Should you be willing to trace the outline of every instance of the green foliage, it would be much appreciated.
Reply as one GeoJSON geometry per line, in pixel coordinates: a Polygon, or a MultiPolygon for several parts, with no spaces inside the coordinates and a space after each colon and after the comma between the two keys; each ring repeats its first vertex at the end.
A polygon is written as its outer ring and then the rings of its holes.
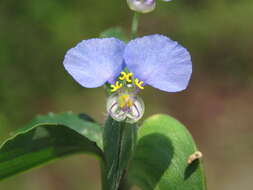
{"type": "Polygon", "coordinates": [[[189,165],[187,163],[188,157],[197,150],[196,146],[190,134],[184,126],[176,120],[166,115],[155,115],[146,120],[138,132],[138,141],[135,154],[129,172],[130,181],[139,186],[144,190],[166,190],[170,189],[175,190],[205,190],[205,180],[201,161],[197,160],[189,165]]]}
{"type": "Polygon", "coordinates": [[[71,154],[80,153],[87,153],[95,155],[102,160],[103,159],[101,150],[96,143],[99,143],[98,139],[101,133],[96,123],[91,122],[89,118],[71,113],[64,113],[59,115],[51,114],[44,116],[39,116],[24,128],[20,130],[14,135],[3,143],[0,149],[0,180],[5,178],[38,166],[49,161],[57,159],[71,154]]]}
{"type": "Polygon", "coordinates": [[[136,124],[131,124],[123,122],[118,122],[109,117],[105,123],[103,139],[104,145],[104,150],[106,167],[105,176],[106,184],[104,184],[106,190],[117,190],[121,184],[122,179],[124,179],[125,172],[134,151],[136,140],[137,127],[136,124]]]}
{"type": "Polygon", "coordinates": [[[77,115],[72,113],[55,114],[51,113],[44,116],[38,116],[26,126],[18,131],[10,138],[3,143],[0,149],[0,180],[27,170],[41,165],[49,161],[61,158],[72,154],[81,153],[86,153],[95,155],[101,161],[102,185],[103,190],[108,190],[129,189],[132,185],[136,184],[144,190],[165,190],[169,189],[180,190],[205,190],[205,182],[202,164],[200,160],[195,160],[192,164],[188,165],[187,160],[190,155],[197,151],[195,144],[191,136],[185,127],[173,118],[165,115],[156,115],[146,120],[138,132],[138,139],[137,136],[138,125],[115,121],[110,116],[105,123],[103,135],[103,146],[102,143],[102,129],[93,119],[84,114],[77,115]]]}
{"type": "Polygon", "coordinates": [[[38,116],[29,123],[23,128],[18,130],[17,132],[20,132],[25,131],[31,128],[33,128],[33,126],[45,124],[62,125],[68,126],[70,128],[89,139],[91,141],[96,142],[97,146],[99,146],[102,150],[102,130],[101,126],[94,122],[92,118],[85,114],[80,114],[78,115],[71,112],[66,112],[68,113],[64,113],[58,114],[50,113],[47,115],[42,115],[38,116]]]}

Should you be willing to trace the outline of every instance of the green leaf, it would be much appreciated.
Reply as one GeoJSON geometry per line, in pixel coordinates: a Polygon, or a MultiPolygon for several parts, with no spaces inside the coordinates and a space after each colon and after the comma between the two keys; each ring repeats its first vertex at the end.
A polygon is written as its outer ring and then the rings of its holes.
{"type": "Polygon", "coordinates": [[[137,127],[136,124],[131,124],[123,122],[119,122],[114,120],[109,116],[105,124],[103,140],[104,144],[105,164],[105,175],[103,181],[105,182],[104,189],[109,190],[117,190],[121,184],[125,174],[126,169],[128,166],[135,146],[136,140],[137,127]]]}
{"type": "Polygon", "coordinates": [[[85,114],[75,114],[71,112],[66,112],[68,113],[62,113],[58,114],[50,113],[47,115],[42,115],[38,116],[25,126],[25,127],[18,130],[15,132],[22,132],[32,128],[36,125],[41,124],[39,125],[46,124],[63,125],[67,126],[92,141],[96,142],[96,143],[102,150],[102,128],[96,123],[95,123],[93,119],[89,116],[85,114]]]}
{"type": "Polygon", "coordinates": [[[204,190],[206,189],[202,163],[200,160],[196,160],[188,166],[187,161],[190,155],[197,151],[196,146],[190,134],[184,126],[176,120],[166,115],[156,115],[146,120],[138,132],[138,141],[135,154],[129,171],[129,178],[132,183],[137,185],[144,190],[204,190]]]}
{"type": "Polygon", "coordinates": [[[3,143],[0,148],[0,180],[41,165],[49,161],[73,154],[80,153],[87,153],[92,154],[102,160],[103,160],[103,154],[101,150],[97,145],[98,141],[97,139],[101,133],[101,128],[99,132],[98,124],[92,123],[87,117],[84,121],[82,114],[81,116],[70,113],[57,114],[50,114],[46,116],[40,116],[35,119],[25,127],[3,143]],[[96,131],[98,134],[95,135],[96,131]]]}
{"type": "Polygon", "coordinates": [[[100,36],[102,38],[114,37],[126,42],[127,40],[128,42],[128,39],[126,35],[121,27],[113,27],[115,28],[110,28],[101,33],[100,36]]]}

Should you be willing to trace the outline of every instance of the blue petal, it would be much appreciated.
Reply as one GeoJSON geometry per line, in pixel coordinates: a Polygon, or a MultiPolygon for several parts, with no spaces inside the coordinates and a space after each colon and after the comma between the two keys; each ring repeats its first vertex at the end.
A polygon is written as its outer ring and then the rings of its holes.
{"type": "Polygon", "coordinates": [[[171,92],[175,92],[184,90],[187,86],[192,72],[192,68],[191,57],[188,51],[183,47],[176,42],[172,40],[165,36],[156,34],[157,35],[153,35],[147,36],[130,41],[125,50],[124,54],[124,58],[126,65],[130,71],[134,73],[135,77],[147,84],[164,91],[171,92]]]}
{"type": "Polygon", "coordinates": [[[101,86],[108,81],[108,82],[113,83],[117,76],[119,75],[123,68],[123,54],[125,47],[125,43],[115,38],[106,38],[98,39],[96,38],[94,39],[85,40],[81,42],[75,47],[71,49],[66,53],[65,58],[63,63],[65,68],[72,77],[81,85],[87,88],[93,88],[101,86]]]}

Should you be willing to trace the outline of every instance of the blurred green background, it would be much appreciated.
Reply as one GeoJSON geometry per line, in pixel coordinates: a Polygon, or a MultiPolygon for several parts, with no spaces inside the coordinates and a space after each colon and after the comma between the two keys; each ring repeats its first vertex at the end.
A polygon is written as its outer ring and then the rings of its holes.
{"type": "MultiPolygon", "coordinates": [[[[253,189],[252,173],[253,165],[253,119],[252,115],[253,99],[253,42],[252,38],[253,30],[253,0],[175,0],[169,3],[158,2],[158,6],[155,12],[142,16],[139,36],[155,33],[161,33],[169,36],[189,49],[192,55],[194,71],[192,79],[187,90],[180,93],[165,93],[148,87],[141,93],[146,105],[145,118],[155,113],[166,113],[175,117],[185,124],[191,132],[204,155],[204,160],[209,190],[221,189],[226,190],[253,189]]],[[[130,27],[132,14],[127,7],[125,0],[30,0],[0,0],[0,137],[1,141],[7,137],[11,131],[21,127],[38,114],[69,111],[88,113],[101,123],[106,118],[104,93],[102,88],[96,89],[85,89],[78,85],[67,73],[62,66],[62,62],[65,52],[81,40],[98,36],[101,31],[114,26],[122,26],[128,33],[130,27]]],[[[98,162],[91,156],[78,155],[61,160],[6,180],[0,183],[0,189],[18,190],[85,190],[100,190],[100,184],[98,162]]]]}

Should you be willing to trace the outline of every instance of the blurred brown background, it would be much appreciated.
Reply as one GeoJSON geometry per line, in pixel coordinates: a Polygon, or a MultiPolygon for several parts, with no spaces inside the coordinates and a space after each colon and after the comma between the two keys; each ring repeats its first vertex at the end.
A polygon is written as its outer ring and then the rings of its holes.
{"type": "MultiPolygon", "coordinates": [[[[161,33],[169,36],[189,49],[192,55],[194,71],[189,88],[185,92],[171,94],[148,88],[142,94],[146,107],[145,118],[155,113],[166,113],[175,117],[186,125],[191,132],[204,155],[204,160],[209,190],[234,190],[241,189],[248,190],[253,189],[252,171],[253,167],[253,119],[252,115],[253,99],[253,55],[252,51],[253,45],[252,35],[253,31],[253,0],[175,0],[169,3],[158,2],[158,6],[155,12],[142,16],[139,35],[161,33]]],[[[36,115],[51,112],[63,112],[71,110],[75,112],[84,112],[90,114],[98,121],[102,123],[105,118],[105,96],[102,88],[96,89],[85,89],[78,85],[63,69],[62,62],[65,52],[81,40],[93,37],[97,37],[100,32],[110,27],[119,25],[129,32],[132,14],[127,7],[125,0],[26,0],[22,1],[14,0],[0,0],[0,7],[0,137],[1,141],[8,136],[9,132],[21,127],[36,115]]],[[[76,155],[50,164],[41,168],[34,169],[29,172],[6,180],[0,183],[0,189],[39,190],[96,190],[100,189],[99,169],[97,161],[92,156],[76,155]]]]}

